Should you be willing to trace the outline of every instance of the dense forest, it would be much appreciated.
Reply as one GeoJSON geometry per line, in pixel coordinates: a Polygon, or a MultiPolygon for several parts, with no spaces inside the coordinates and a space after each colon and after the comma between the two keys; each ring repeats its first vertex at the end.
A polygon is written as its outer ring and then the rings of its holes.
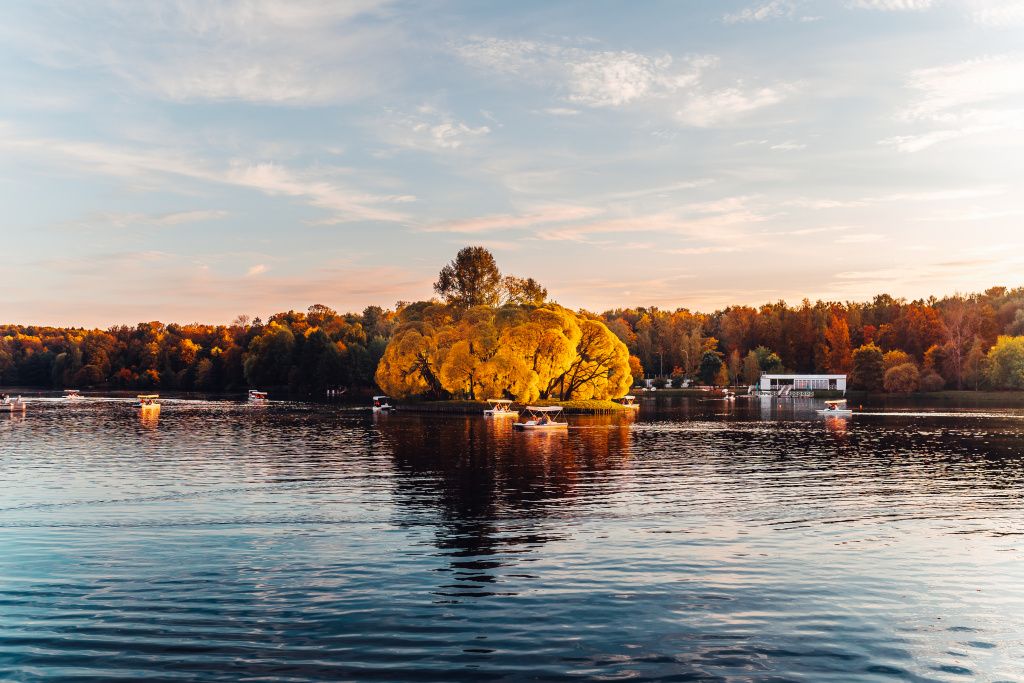
{"type": "Polygon", "coordinates": [[[59,388],[108,386],[113,388],[218,391],[243,391],[248,387],[285,388],[295,395],[323,395],[328,388],[372,387],[374,373],[394,328],[395,313],[371,306],[359,314],[340,314],[323,305],[313,305],[305,313],[292,311],[272,315],[266,322],[241,315],[230,325],[140,323],[134,327],[118,326],[106,330],[0,325],[0,384],[59,388]]]}
{"type": "Polygon", "coordinates": [[[992,287],[983,293],[910,301],[881,294],[869,302],[768,303],[759,307],[734,306],[708,314],[682,308],[670,311],[653,308],[617,309],[598,314],[569,311],[547,300],[547,291],[534,280],[501,275],[488,250],[469,246],[440,272],[432,302],[400,303],[391,311],[373,305],[360,313],[341,314],[323,305],[272,315],[266,322],[241,316],[229,325],[143,323],[97,330],[0,324],[0,385],[13,386],[242,391],[249,387],[288,389],[294,395],[321,395],[330,387],[372,392],[380,381],[385,390],[407,395],[478,397],[498,393],[519,397],[566,396],[566,381],[575,371],[568,396],[614,396],[628,388],[628,378],[657,377],[659,386],[688,379],[710,384],[751,384],[762,371],[851,373],[851,387],[890,391],[998,388],[1024,389],[1024,288],[992,287]],[[546,370],[535,357],[544,333],[561,333],[546,370]]]}

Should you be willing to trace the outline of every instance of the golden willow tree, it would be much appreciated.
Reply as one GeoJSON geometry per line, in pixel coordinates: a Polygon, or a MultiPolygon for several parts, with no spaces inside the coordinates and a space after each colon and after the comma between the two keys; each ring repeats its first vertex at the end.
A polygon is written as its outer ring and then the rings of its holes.
{"type": "Polygon", "coordinates": [[[571,311],[553,303],[543,303],[547,292],[534,281],[500,276],[489,252],[479,247],[467,247],[443,271],[435,288],[446,302],[420,302],[406,307],[400,314],[399,325],[378,366],[376,380],[383,391],[395,397],[421,396],[478,399],[506,397],[525,403],[539,399],[605,399],[623,396],[632,384],[628,347],[597,318],[571,311]]]}

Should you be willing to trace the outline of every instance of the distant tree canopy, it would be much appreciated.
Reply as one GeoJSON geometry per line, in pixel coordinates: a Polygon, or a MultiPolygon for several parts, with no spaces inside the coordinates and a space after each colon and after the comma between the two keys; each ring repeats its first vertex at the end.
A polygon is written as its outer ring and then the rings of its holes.
{"type": "MultiPolygon", "coordinates": [[[[724,379],[753,383],[762,372],[849,372],[852,387],[877,390],[885,387],[885,372],[908,363],[917,371],[919,388],[1024,388],[1018,362],[1024,332],[1024,288],[993,287],[983,293],[907,302],[882,293],[869,302],[778,302],[763,307],[734,306],[708,314],[655,308],[614,309],[597,316],[547,303],[547,290],[533,279],[502,275],[492,254],[482,247],[467,247],[442,269],[435,287],[442,301],[400,304],[392,311],[373,305],[359,314],[341,314],[320,303],[303,312],[289,311],[261,320],[240,315],[231,325],[141,323],[106,330],[0,325],[0,384],[60,387],[110,386],[149,389],[244,390],[247,387],[287,387],[296,394],[318,393],[327,386],[375,390],[375,375],[396,392],[484,397],[502,391],[505,396],[615,395],[627,373],[639,381],[644,371],[721,384],[724,379]],[[577,357],[567,360],[555,348],[522,349],[516,335],[536,333],[537,328],[564,330],[560,333],[580,359],[571,373],[567,371],[577,357]],[[613,345],[615,361],[607,353],[589,350],[588,343],[615,338],[626,348],[625,373],[620,372],[621,347],[613,345]],[[481,363],[491,371],[500,366],[508,381],[481,380],[481,363]],[[503,346],[517,348],[532,377],[503,346]],[[398,349],[421,349],[412,365],[398,349]],[[387,348],[390,355],[385,375],[375,374],[387,348]],[[581,350],[584,330],[598,330],[581,350]],[[544,358],[570,365],[543,367],[544,358]],[[602,389],[601,373],[607,371],[607,387],[602,389]],[[721,363],[706,359],[710,351],[721,363]]],[[[912,375],[906,368],[896,375],[906,381],[912,375]]]]}
{"type": "Polygon", "coordinates": [[[761,372],[851,373],[851,386],[876,390],[884,388],[884,371],[909,362],[923,375],[922,388],[934,388],[940,378],[944,386],[977,388],[1013,385],[988,354],[1000,334],[1011,336],[1024,333],[1024,288],[993,287],[980,294],[956,295],[940,299],[909,301],[882,294],[867,302],[830,302],[805,300],[793,307],[781,301],[756,307],[734,306],[706,315],[681,308],[671,311],[652,308],[611,309],[601,316],[647,371],[677,369],[684,377],[709,381],[708,372],[700,372],[704,352],[710,350],[729,360],[729,374],[752,384],[761,372]],[[869,347],[878,351],[882,356],[857,352],[869,347]],[[735,372],[734,351],[740,354],[739,372],[735,372]]]}
{"type": "Polygon", "coordinates": [[[42,327],[0,326],[0,384],[27,385],[53,388],[106,386],[118,388],[217,391],[240,391],[249,387],[286,388],[294,394],[321,394],[327,387],[374,388],[373,375],[394,325],[395,313],[371,306],[361,314],[339,314],[325,305],[313,305],[307,313],[291,311],[272,316],[266,323],[241,315],[230,325],[140,323],[136,327],[118,326],[104,331],[42,327]]]}

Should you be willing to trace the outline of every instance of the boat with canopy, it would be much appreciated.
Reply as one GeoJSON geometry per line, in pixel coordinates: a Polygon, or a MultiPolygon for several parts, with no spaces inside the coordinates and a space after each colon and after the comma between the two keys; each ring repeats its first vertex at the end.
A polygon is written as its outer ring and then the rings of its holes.
{"type": "Polygon", "coordinates": [[[144,409],[159,409],[160,403],[158,402],[159,396],[158,394],[142,394],[137,396],[138,402],[135,406],[144,409]]]}
{"type": "Polygon", "coordinates": [[[389,403],[390,399],[388,396],[384,395],[373,396],[372,408],[374,412],[389,411],[394,410],[394,407],[389,403]]]}
{"type": "Polygon", "coordinates": [[[851,417],[854,410],[846,408],[846,399],[840,400],[825,400],[826,408],[816,410],[817,414],[821,416],[832,417],[851,417]]]}
{"type": "Polygon", "coordinates": [[[561,406],[526,406],[525,409],[527,419],[522,422],[513,423],[513,427],[518,430],[545,431],[550,431],[566,429],[569,424],[557,420],[563,409],[561,406]]]}
{"type": "Polygon", "coordinates": [[[24,411],[26,408],[26,403],[20,395],[16,397],[12,397],[5,393],[0,395],[0,412],[7,412],[24,411]]]}
{"type": "Polygon", "coordinates": [[[619,403],[623,406],[627,408],[636,409],[640,409],[640,404],[636,402],[636,396],[632,395],[625,395],[619,399],[619,403]]]}
{"type": "Polygon", "coordinates": [[[251,389],[248,393],[248,401],[251,403],[266,403],[268,400],[268,394],[267,392],[251,389]]]}
{"type": "Polygon", "coordinates": [[[510,409],[514,401],[504,399],[488,399],[488,403],[492,406],[490,408],[483,411],[484,417],[516,417],[519,415],[518,411],[510,409]]]}
{"type": "Polygon", "coordinates": [[[80,393],[79,389],[64,389],[63,398],[67,400],[79,400],[83,398],[80,393]]]}

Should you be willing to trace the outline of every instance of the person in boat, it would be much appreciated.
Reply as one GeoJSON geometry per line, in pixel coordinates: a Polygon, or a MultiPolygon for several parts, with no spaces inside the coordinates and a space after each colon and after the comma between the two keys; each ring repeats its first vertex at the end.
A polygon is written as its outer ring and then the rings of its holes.
{"type": "Polygon", "coordinates": [[[380,401],[378,400],[374,400],[374,407],[380,407],[381,405],[380,401]]]}
{"type": "Polygon", "coordinates": [[[546,414],[542,414],[539,419],[538,422],[539,425],[546,425],[550,423],[550,419],[549,418],[546,414]]]}

